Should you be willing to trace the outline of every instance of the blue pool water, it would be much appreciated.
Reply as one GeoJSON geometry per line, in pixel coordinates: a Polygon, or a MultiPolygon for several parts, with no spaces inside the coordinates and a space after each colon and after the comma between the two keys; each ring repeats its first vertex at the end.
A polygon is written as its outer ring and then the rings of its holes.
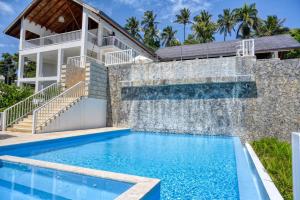
{"type": "Polygon", "coordinates": [[[0,154],[5,154],[28,157],[30,158],[73,165],[90,168],[142,176],[147,177],[157,178],[161,180],[161,200],[190,199],[238,199],[242,196],[249,199],[260,199],[259,195],[254,182],[249,171],[246,161],[237,157],[243,157],[243,153],[240,145],[236,145],[239,140],[233,137],[213,136],[201,136],[131,132],[116,132],[114,133],[98,134],[91,136],[79,137],[71,139],[63,139],[52,141],[26,145],[22,145],[17,148],[9,148],[0,150],[0,154]]]}
{"type": "Polygon", "coordinates": [[[61,200],[74,199],[78,200],[95,199],[100,199],[111,200],[117,197],[132,186],[132,184],[97,178],[70,173],[63,172],[47,169],[12,163],[3,161],[1,161],[0,174],[0,200],[32,200],[41,199],[45,200],[50,199],[61,200]]]}

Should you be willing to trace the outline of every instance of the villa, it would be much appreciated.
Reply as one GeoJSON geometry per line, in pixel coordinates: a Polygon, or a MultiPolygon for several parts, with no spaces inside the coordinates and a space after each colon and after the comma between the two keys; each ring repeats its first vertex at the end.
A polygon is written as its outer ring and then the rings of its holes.
{"type": "Polygon", "coordinates": [[[264,169],[248,141],[266,136],[273,136],[290,141],[290,134],[300,130],[299,82],[300,59],[283,60],[284,56],[290,50],[300,49],[300,43],[287,34],[250,39],[218,42],[162,48],[154,52],[130,34],[121,26],[103,12],[79,0],[34,0],[5,30],[5,34],[19,39],[19,59],[17,86],[30,85],[36,90],[33,95],[5,110],[2,117],[2,129],[17,138],[5,144],[0,143],[0,194],[9,199],[14,192],[15,198],[24,199],[31,195],[39,199],[110,199],[129,200],[142,199],[146,200],[167,199],[283,199],[281,195],[264,169]],[[24,72],[29,63],[34,63],[36,73],[35,77],[26,77],[24,72]]]}

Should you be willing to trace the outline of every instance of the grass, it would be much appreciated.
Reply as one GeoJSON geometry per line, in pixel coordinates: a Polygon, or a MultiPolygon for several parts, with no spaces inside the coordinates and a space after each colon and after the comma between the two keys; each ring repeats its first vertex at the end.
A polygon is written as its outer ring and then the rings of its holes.
{"type": "Polygon", "coordinates": [[[252,142],[252,146],[259,158],[262,163],[268,172],[276,186],[279,190],[285,200],[293,200],[293,194],[292,171],[292,152],[291,145],[287,142],[281,141],[275,138],[265,138],[260,140],[252,142]]]}

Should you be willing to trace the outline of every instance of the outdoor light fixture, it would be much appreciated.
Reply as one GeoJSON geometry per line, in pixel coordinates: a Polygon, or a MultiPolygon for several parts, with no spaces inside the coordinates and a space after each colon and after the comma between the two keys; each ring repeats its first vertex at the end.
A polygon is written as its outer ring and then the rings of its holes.
{"type": "Polygon", "coordinates": [[[65,20],[64,16],[60,16],[58,19],[59,24],[60,23],[64,23],[65,21],[65,20]]]}

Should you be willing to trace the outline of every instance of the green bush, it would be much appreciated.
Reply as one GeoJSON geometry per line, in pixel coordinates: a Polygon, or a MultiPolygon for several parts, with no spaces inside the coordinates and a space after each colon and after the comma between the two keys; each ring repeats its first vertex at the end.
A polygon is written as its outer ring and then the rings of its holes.
{"type": "Polygon", "coordinates": [[[29,96],[33,93],[33,90],[31,88],[27,87],[18,87],[14,85],[10,85],[2,83],[0,83],[0,112],[13,105],[20,101],[21,101],[29,96]]]}
{"type": "Polygon", "coordinates": [[[289,200],[293,200],[293,194],[292,171],[292,152],[291,145],[287,142],[281,141],[275,138],[265,138],[258,141],[252,142],[252,146],[255,151],[274,182],[277,188],[278,188],[284,199],[289,200]]]}

